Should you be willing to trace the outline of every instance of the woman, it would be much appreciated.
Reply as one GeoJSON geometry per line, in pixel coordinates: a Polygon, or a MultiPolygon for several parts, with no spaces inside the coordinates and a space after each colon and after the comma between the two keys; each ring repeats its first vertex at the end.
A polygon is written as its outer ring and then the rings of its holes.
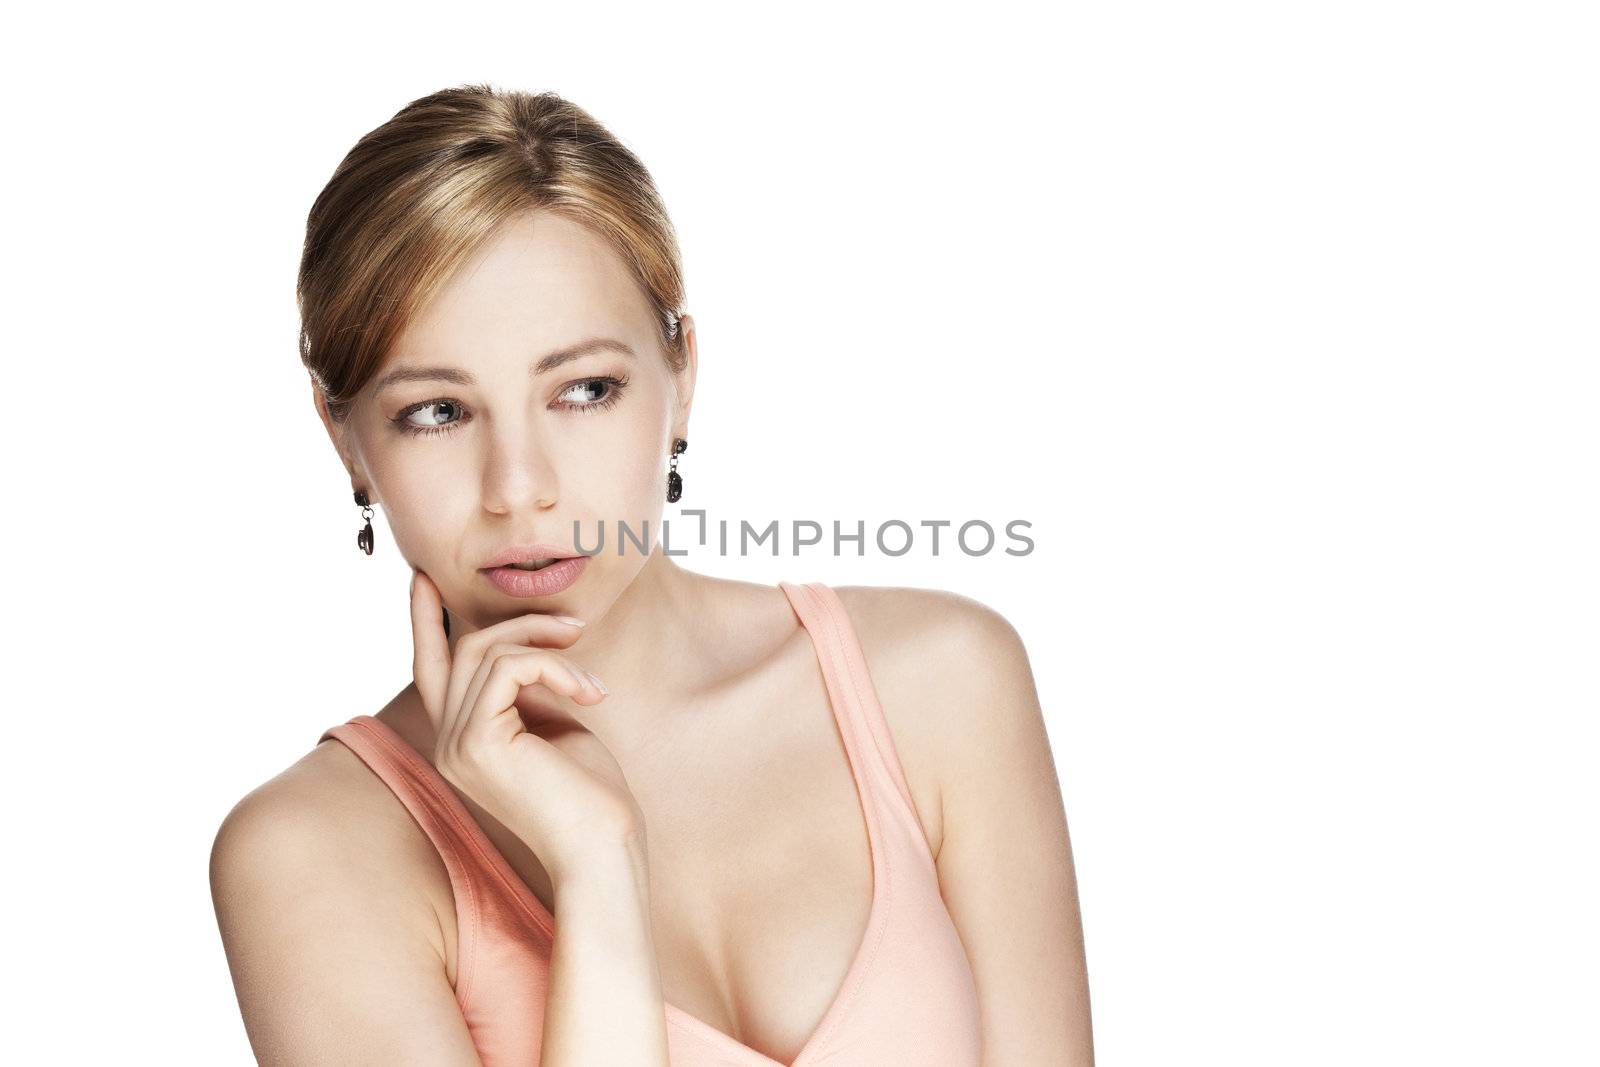
{"type": "MultiPolygon", "coordinates": [[[[664,502],[678,499],[698,357],[672,228],[644,166],[588,114],[562,99],[469,86],[415,101],[351,150],[311,210],[299,282],[303,355],[318,412],[348,473],[363,520],[381,503],[399,552],[412,567],[413,680],[380,710],[331,727],[309,754],[240,801],[218,831],[210,868],[218,918],[249,1038],[264,1063],[721,1065],[1086,1064],[1092,1061],[1084,958],[1067,826],[1026,653],[1007,621],[975,601],[940,591],[718,580],[683,570],[651,540],[592,552],[596,538],[657,529],[664,502]]],[[[357,544],[376,551],[370,520],[357,544]]]]}

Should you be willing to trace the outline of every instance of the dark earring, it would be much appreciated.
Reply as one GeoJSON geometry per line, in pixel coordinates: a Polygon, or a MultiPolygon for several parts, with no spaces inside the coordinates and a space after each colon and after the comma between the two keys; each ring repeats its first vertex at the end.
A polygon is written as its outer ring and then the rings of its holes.
{"type": "Polygon", "coordinates": [[[370,556],[373,552],[374,544],[374,534],[371,522],[373,511],[367,493],[363,490],[355,490],[354,495],[354,501],[364,509],[362,516],[366,523],[363,529],[358,532],[358,547],[370,556]]]}
{"type": "Polygon", "coordinates": [[[668,502],[675,502],[679,500],[682,494],[683,480],[676,469],[679,455],[686,451],[687,445],[686,439],[676,438],[674,442],[667,481],[668,486],[666,498],[668,502]]]}

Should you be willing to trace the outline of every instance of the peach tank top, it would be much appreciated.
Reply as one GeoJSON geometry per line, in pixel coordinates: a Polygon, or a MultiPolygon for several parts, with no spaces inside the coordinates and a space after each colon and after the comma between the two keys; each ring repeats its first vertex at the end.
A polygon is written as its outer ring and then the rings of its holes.
{"type": "MultiPolygon", "coordinates": [[[[978,1067],[981,1053],[979,1009],[973,973],[939,888],[934,862],[850,619],[835,591],[821,583],[779,583],[813,643],[865,818],[873,875],[873,894],[866,929],[839,991],[791,1065],[784,1065],[670,1003],[664,1007],[672,1067],[978,1067]]],[[[485,1067],[530,1067],[539,1061],[551,948],[558,931],[556,920],[514,871],[438,771],[389,726],[364,714],[327,730],[320,740],[335,738],[353,750],[394,792],[438,849],[450,877],[458,926],[458,974],[454,993],[485,1067]]]]}

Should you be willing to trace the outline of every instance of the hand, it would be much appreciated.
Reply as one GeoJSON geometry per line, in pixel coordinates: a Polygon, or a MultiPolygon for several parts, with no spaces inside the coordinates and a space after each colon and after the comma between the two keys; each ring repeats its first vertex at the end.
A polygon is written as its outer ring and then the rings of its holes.
{"type": "Polygon", "coordinates": [[[641,845],[643,817],[614,757],[594,735],[562,709],[530,703],[523,689],[538,685],[588,707],[605,700],[605,691],[567,657],[541,646],[570,647],[581,635],[581,627],[544,613],[530,613],[460,637],[452,654],[443,626],[442,598],[430,577],[414,569],[410,594],[414,645],[414,679],[435,732],[433,763],[443,777],[525,841],[555,881],[598,849],[641,845]],[[551,738],[532,732],[524,718],[524,709],[551,738]]]}

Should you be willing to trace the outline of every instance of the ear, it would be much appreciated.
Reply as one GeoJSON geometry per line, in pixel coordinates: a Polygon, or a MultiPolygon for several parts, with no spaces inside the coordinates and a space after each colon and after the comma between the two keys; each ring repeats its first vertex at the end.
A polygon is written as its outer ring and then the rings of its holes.
{"type": "Polygon", "coordinates": [[[348,424],[335,422],[328,410],[325,393],[313,378],[311,384],[315,407],[319,417],[352,481],[353,488],[359,481],[356,465],[353,460],[347,434],[348,424]]]}
{"type": "Polygon", "coordinates": [[[687,426],[693,399],[698,367],[697,337],[692,316],[685,314],[680,317],[679,327],[682,334],[686,352],[686,365],[677,377],[678,404],[674,416],[675,436],[687,437],[687,426]]]}

